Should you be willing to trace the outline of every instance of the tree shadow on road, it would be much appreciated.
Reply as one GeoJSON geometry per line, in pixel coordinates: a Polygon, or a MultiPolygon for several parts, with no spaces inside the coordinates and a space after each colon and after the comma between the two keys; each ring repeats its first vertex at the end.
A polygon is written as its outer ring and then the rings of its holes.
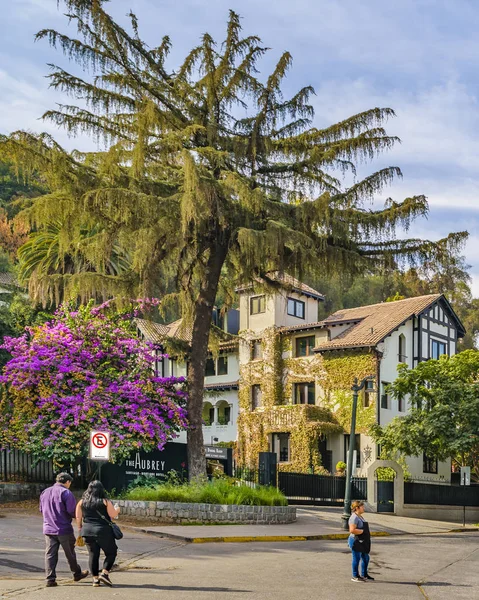
{"type": "Polygon", "coordinates": [[[115,585],[115,589],[121,590],[122,589],[136,589],[138,590],[145,589],[171,591],[184,591],[228,593],[251,593],[253,590],[245,590],[222,587],[188,586],[163,585],[149,584],[140,584],[136,585],[132,584],[119,584],[115,585]]]}
{"type": "Polygon", "coordinates": [[[27,572],[34,573],[43,573],[44,569],[36,566],[27,564],[23,562],[19,562],[4,558],[0,558],[0,567],[6,567],[10,569],[14,569],[27,572]]]}
{"type": "Polygon", "coordinates": [[[418,584],[420,588],[421,587],[428,587],[432,586],[437,587],[463,587],[467,588],[469,587],[473,587],[473,586],[466,584],[453,583],[445,582],[439,582],[430,581],[418,584]]]}
{"type": "Polygon", "coordinates": [[[461,587],[468,588],[473,586],[467,584],[463,584],[444,582],[432,582],[420,583],[413,581],[394,581],[388,580],[376,579],[375,583],[370,585],[376,585],[380,584],[395,585],[416,586],[420,588],[429,587],[461,587]]]}

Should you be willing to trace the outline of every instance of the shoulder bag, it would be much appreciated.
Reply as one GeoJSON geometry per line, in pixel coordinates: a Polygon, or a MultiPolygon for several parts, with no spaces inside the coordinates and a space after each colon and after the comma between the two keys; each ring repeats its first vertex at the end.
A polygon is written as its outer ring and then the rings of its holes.
{"type": "Polygon", "coordinates": [[[119,540],[123,538],[123,534],[119,526],[111,521],[112,520],[109,520],[97,510],[97,514],[111,527],[114,539],[119,540]]]}

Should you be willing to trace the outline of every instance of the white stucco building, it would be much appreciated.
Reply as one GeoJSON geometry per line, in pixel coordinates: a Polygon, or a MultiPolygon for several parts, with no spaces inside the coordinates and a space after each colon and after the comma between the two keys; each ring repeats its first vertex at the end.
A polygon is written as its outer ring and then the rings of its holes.
{"type": "MultiPolygon", "coordinates": [[[[279,465],[293,471],[295,463],[294,449],[289,440],[294,430],[294,417],[289,417],[290,425],[282,416],[294,414],[283,409],[297,405],[297,411],[303,411],[302,405],[328,406],[334,414],[318,374],[321,361],[350,351],[374,356],[375,395],[362,394],[360,401],[375,410],[375,421],[384,426],[397,416],[405,415],[409,409],[406,401],[393,400],[386,392],[387,385],[394,381],[400,362],[412,367],[421,361],[455,354],[458,341],[466,332],[445,296],[436,294],[338,311],[318,322],[318,309],[323,297],[320,293],[287,275],[271,274],[279,285],[273,292],[259,292],[250,285],[238,289],[239,311],[231,311],[223,323],[216,314],[214,322],[230,335],[221,345],[218,357],[211,354],[206,366],[204,408],[204,438],[206,444],[238,440],[238,421],[241,427],[239,395],[249,398],[248,405],[242,404],[242,410],[257,416],[262,438],[261,449],[277,452],[279,465]],[[279,363],[273,365],[265,344],[271,333],[286,339],[279,363]],[[264,399],[268,376],[281,382],[282,389],[272,404],[264,399]],[[244,373],[264,373],[252,379],[244,373]]],[[[337,462],[346,459],[349,436],[348,431],[337,430],[326,435],[318,434],[317,443],[322,465],[332,472],[337,462]]],[[[437,463],[425,456],[406,458],[408,469],[414,478],[450,481],[450,461],[437,463]]],[[[138,319],[138,328],[148,340],[159,342],[169,336],[190,343],[192,333],[182,329],[180,320],[165,326],[138,319]]],[[[357,455],[356,475],[365,475],[368,467],[379,456],[379,449],[368,435],[361,433],[356,437],[357,455]]],[[[165,358],[157,362],[157,372],[161,375],[187,375],[187,365],[181,360],[165,358]]],[[[316,416],[310,417],[310,425],[314,428],[316,416]]],[[[186,441],[186,434],[182,434],[178,441],[186,441]]]]}

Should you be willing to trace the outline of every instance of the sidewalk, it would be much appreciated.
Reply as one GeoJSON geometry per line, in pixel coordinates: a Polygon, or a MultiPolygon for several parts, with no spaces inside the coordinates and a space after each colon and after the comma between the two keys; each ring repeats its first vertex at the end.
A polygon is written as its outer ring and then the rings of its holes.
{"type": "MultiPolygon", "coordinates": [[[[297,521],[291,524],[281,525],[207,525],[146,526],[135,527],[134,530],[162,537],[171,538],[193,543],[226,542],[254,542],[303,541],[327,539],[345,539],[349,534],[342,529],[341,522],[342,509],[337,507],[297,507],[297,521]]],[[[467,530],[479,531],[473,524],[466,525],[465,529],[453,522],[435,521],[403,517],[385,514],[365,513],[365,517],[369,523],[373,536],[414,535],[455,532],[467,530]]]]}

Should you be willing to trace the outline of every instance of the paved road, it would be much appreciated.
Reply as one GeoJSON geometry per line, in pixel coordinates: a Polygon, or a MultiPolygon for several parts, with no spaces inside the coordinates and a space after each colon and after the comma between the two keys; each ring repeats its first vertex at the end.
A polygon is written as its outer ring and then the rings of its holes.
{"type": "MultiPolygon", "coordinates": [[[[93,590],[87,581],[77,584],[67,580],[68,572],[64,560],[60,564],[61,586],[53,589],[43,588],[43,539],[41,533],[41,520],[37,517],[5,513],[0,520],[0,597],[38,600],[91,599],[92,595],[123,600],[161,598],[172,600],[275,600],[330,600],[354,598],[358,600],[425,600],[467,600],[479,598],[479,533],[472,533],[376,538],[373,543],[371,573],[377,578],[374,583],[354,583],[350,581],[350,554],[343,541],[234,544],[189,544],[129,532],[121,543],[120,570],[111,575],[116,585],[112,590],[103,587],[93,590]]],[[[86,554],[81,550],[80,559],[86,564],[86,554]]]]}

